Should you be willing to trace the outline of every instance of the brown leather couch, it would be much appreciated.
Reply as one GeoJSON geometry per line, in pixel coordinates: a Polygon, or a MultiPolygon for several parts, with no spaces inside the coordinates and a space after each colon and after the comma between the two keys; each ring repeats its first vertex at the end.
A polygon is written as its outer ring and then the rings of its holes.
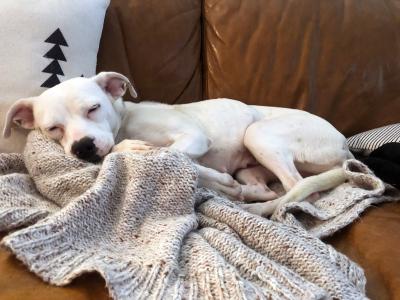
{"type": "MultiPolygon", "coordinates": [[[[99,55],[98,70],[114,70],[125,74],[133,80],[139,92],[139,99],[153,100],[171,103],[181,103],[208,98],[229,97],[253,104],[301,108],[326,118],[345,134],[349,135],[372,128],[400,121],[400,6],[397,0],[170,0],[112,0],[106,19],[99,55]]],[[[370,208],[357,222],[326,240],[364,267],[368,279],[367,294],[372,299],[400,299],[400,204],[391,203],[370,208]]],[[[54,287],[42,282],[9,253],[0,250],[0,300],[93,299],[109,299],[104,282],[98,274],[85,275],[66,287],[54,287]]]]}

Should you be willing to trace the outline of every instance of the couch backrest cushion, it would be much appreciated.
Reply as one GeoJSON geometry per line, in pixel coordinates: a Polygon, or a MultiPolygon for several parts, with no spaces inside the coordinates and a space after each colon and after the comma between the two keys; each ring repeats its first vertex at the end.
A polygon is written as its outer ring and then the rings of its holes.
{"type": "Polygon", "coordinates": [[[296,1],[280,0],[204,0],[204,41],[205,45],[204,62],[204,92],[206,98],[228,97],[242,100],[248,103],[264,105],[294,107],[304,109],[326,118],[347,135],[399,121],[400,103],[400,7],[395,0],[379,1],[337,0],[331,1],[309,0],[296,1]]]}
{"type": "Polygon", "coordinates": [[[171,0],[167,1],[151,0],[112,0],[106,16],[98,59],[98,71],[116,71],[124,74],[132,79],[138,92],[140,100],[151,100],[171,103],[193,101],[201,99],[202,95],[201,71],[202,67],[200,60],[201,52],[201,1],[195,0],[171,0]]]}

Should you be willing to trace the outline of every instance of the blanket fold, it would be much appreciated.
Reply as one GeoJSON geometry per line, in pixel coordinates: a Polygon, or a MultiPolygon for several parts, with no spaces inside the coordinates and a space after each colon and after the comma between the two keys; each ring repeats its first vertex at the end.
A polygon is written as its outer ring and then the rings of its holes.
{"type": "Polygon", "coordinates": [[[316,237],[323,238],[331,235],[351,223],[358,218],[361,213],[370,206],[376,204],[389,201],[398,201],[400,198],[400,192],[393,187],[384,183],[369,170],[367,166],[356,160],[352,159],[344,162],[343,167],[348,181],[328,192],[322,193],[322,197],[312,203],[305,201],[294,203],[289,203],[274,213],[272,217],[273,220],[293,226],[300,226],[316,237]]]}
{"type": "Polygon", "coordinates": [[[288,204],[270,220],[249,214],[230,201],[206,189],[197,188],[197,172],[190,160],[182,154],[163,150],[153,151],[145,154],[113,153],[107,156],[101,165],[93,165],[65,155],[62,148],[38,132],[34,131],[29,135],[24,155],[0,154],[0,230],[12,232],[1,241],[2,246],[9,249],[35,273],[46,281],[58,285],[66,285],[82,273],[96,271],[104,277],[111,296],[116,299],[319,299],[365,299],[365,275],[360,267],[319,239],[336,231],[350,223],[370,204],[398,199],[396,192],[386,195],[386,186],[361,164],[351,160],[344,165],[349,175],[349,180],[314,203],[288,204]]]}

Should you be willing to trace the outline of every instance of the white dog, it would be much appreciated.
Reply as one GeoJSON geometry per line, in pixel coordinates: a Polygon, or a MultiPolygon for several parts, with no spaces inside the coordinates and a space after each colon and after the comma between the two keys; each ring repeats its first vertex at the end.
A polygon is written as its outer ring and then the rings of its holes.
{"type": "MultiPolygon", "coordinates": [[[[123,102],[121,98],[128,88],[133,97],[137,97],[136,92],[126,76],[113,72],[103,72],[91,78],[76,78],[68,80],[44,92],[38,97],[18,100],[8,111],[3,134],[7,138],[11,133],[11,127],[13,123],[27,129],[38,128],[51,138],[59,142],[67,153],[95,163],[111,151],[147,151],[155,147],[167,147],[185,153],[198,163],[200,184],[235,198],[240,198],[246,201],[265,201],[277,198],[276,194],[268,188],[267,183],[275,176],[280,180],[286,191],[291,190],[302,178],[302,173],[317,174],[340,167],[343,161],[352,157],[347,147],[345,137],[325,120],[304,111],[273,107],[251,106],[238,101],[227,99],[207,100],[190,104],[170,105],[148,102],[135,103],[123,102]],[[116,141],[123,141],[116,145],[116,141]]],[[[271,214],[279,202],[268,203],[252,204],[246,208],[258,214],[271,214]]],[[[344,179],[335,172],[336,180],[330,180],[323,188],[328,188],[344,179]]],[[[302,192],[309,194],[323,187],[318,186],[302,192]]]]}

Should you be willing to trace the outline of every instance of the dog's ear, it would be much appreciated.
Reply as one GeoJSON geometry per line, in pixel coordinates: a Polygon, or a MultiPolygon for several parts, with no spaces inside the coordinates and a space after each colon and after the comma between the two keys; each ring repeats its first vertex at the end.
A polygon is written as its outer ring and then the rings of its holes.
{"type": "Polygon", "coordinates": [[[94,80],[105,92],[110,94],[115,100],[123,96],[128,88],[130,93],[132,97],[137,98],[137,93],[129,79],[123,75],[119,73],[113,72],[102,72],[96,75],[97,76],[92,77],[94,80]]]}
{"type": "Polygon", "coordinates": [[[11,128],[13,123],[26,129],[33,129],[34,125],[33,104],[34,98],[27,98],[25,99],[21,99],[15,102],[9,109],[6,116],[5,121],[3,132],[3,137],[8,138],[11,134],[11,128]]]}

